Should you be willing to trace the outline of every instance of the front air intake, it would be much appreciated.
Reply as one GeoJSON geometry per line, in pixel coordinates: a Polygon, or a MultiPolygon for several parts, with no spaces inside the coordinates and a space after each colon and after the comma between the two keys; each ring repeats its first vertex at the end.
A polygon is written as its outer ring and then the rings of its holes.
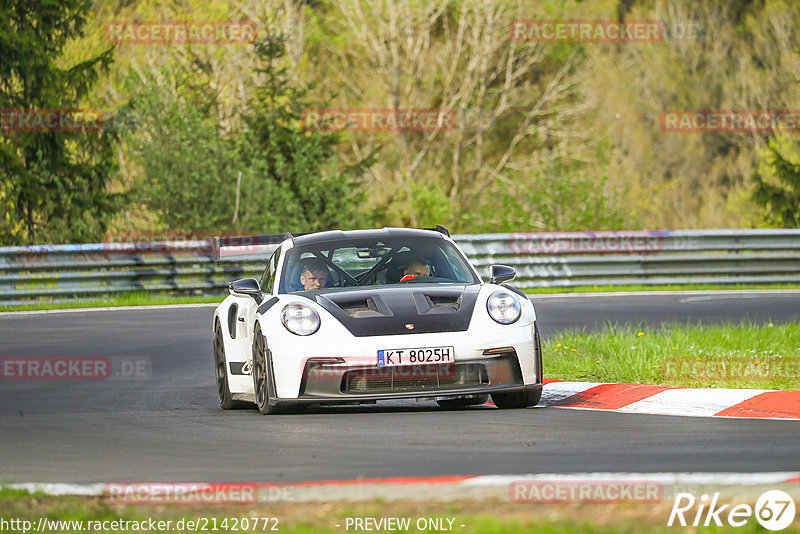
{"type": "Polygon", "coordinates": [[[483,364],[447,364],[445,365],[427,365],[372,368],[347,371],[342,378],[341,392],[347,394],[366,394],[400,392],[422,392],[431,390],[471,388],[490,385],[487,370],[483,364]]]}

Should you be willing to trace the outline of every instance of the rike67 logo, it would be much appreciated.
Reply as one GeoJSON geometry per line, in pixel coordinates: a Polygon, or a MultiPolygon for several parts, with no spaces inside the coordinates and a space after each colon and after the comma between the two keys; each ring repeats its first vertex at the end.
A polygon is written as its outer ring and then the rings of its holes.
{"type": "Polygon", "coordinates": [[[786,528],[794,521],[796,510],[795,503],[790,495],[780,490],[770,490],[762,494],[757,500],[754,508],[747,504],[740,504],[733,506],[729,504],[720,505],[718,502],[720,493],[714,493],[709,500],[709,494],[704,494],[698,499],[690,493],[677,493],[667,525],[672,526],[676,524],[686,527],[690,524],[695,527],[715,525],[721,527],[725,523],[732,527],[740,527],[746,525],[754,515],[760,525],[767,530],[778,531],[786,528]]]}

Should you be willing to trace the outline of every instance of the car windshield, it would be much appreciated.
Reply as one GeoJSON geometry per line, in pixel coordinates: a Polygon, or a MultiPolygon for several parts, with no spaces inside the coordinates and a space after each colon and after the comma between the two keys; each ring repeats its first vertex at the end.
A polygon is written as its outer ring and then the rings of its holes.
{"type": "Polygon", "coordinates": [[[441,238],[417,238],[399,238],[343,240],[314,243],[292,248],[287,253],[285,266],[282,272],[279,293],[315,290],[334,287],[352,287],[397,284],[433,283],[440,284],[471,284],[480,283],[465,258],[451,242],[441,238]]]}

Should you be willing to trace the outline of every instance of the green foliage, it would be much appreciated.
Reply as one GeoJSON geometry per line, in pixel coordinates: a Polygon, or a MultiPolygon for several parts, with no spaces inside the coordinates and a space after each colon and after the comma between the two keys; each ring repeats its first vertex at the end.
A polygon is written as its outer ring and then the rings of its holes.
{"type": "MultiPolygon", "coordinates": [[[[116,171],[116,135],[102,128],[86,131],[17,131],[11,127],[0,130],[0,230],[0,242],[6,244],[64,241],[93,241],[102,237],[108,216],[117,208],[119,198],[106,190],[116,171]]],[[[101,71],[108,69],[112,61],[112,48],[70,67],[62,67],[58,61],[68,41],[82,36],[90,3],[85,0],[32,0],[24,2],[0,2],[0,58],[0,110],[67,110],[80,108],[101,71]]]]}
{"type": "Polygon", "coordinates": [[[442,186],[438,183],[429,183],[422,181],[412,182],[408,193],[412,219],[419,222],[420,227],[433,227],[439,224],[447,225],[452,221],[460,219],[459,214],[455,208],[453,203],[442,186]]]}
{"type": "Polygon", "coordinates": [[[748,132],[667,133],[658,125],[661,111],[685,109],[792,109],[800,96],[798,83],[800,2],[789,0],[694,2],[687,0],[549,0],[533,3],[522,0],[375,2],[356,0],[285,2],[278,0],[209,0],[199,3],[134,0],[106,3],[87,0],[0,0],[0,109],[86,107],[118,109],[134,96],[129,112],[134,127],[118,146],[107,118],[102,132],[0,132],[0,243],[98,240],[109,220],[118,231],[156,230],[261,232],[363,226],[445,224],[456,232],[589,229],[741,227],[762,224],[757,207],[763,207],[769,225],[798,226],[797,150],[769,148],[758,154],[758,136],[748,132]],[[121,44],[111,52],[103,39],[103,26],[110,20],[219,20],[254,18],[264,39],[255,45],[121,44]],[[306,107],[356,108],[452,108],[463,120],[450,132],[350,132],[334,135],[303,130],[300,117],[306,107]],[[663,21],[668,34],[658,43],[510,43],[509,22],[516,19],[616,19],[663,21]],[[108,192],[130,193],[124,216],[111,217],[124,198],[108,192]]]}
{"type": "Polygon", "coordinates": [[[266,33],[255,44],[258,71],[264,79],[244,116],[248,131],[243,142],[242,158],[253,172],[254,194],[259,208],[248,211],[246,226],[264,228],[277,221],[278,225],[296,232],[358,227],[367,224],[367,214],[365,210],[365,191],[359,187],[357,178],[371,164],[368,158],[349,168],[341,170],[336,167],[334,160],[337,135],[303,129],[302,111],[314,107],[306,98],[306,91],[289,83],[286,67],[281,63],[286,53],[284,34],[266,29],[266,33]]]}
{"type": "Polygon", "coordinates": [[[529,230],[548,230],[567,231],[590,230],[615,230],[625,228],[635,228],[639,226],[634,214],[625,203],[625,192],[617,189],[606,187],[606,176],[595,177],[588,174],[585,165],[566,161],[559,156],[546,161],[533,172],[535,178],[529,182],[509,180],[498,182],[487,196],[487,200],[480,217],[468,231],[480,231],[481,225],[486,231],[507,232],[529,230]]]}
{"type": "Polygon", "coordinates": [[[782,135],[770,140],[767,147],[760,152],[762,160],[757,173],[753,175],[754,184],[753,198],[766,212],[765,218],[769,224],[787,228],[800,228],[800,153],[792,147],[791,141],[782,135]]]}
{"type": "Polygon", "coordinates": [[[180,81],[164,70],[161,74],[161,84],[151,80],[133,102],[129,113],[134,119],[135,127],[126,133],[127,144],[134,154],[134,161],[142,168],[133,188],[135,200],[147,206],[168,229],[198,232],[226,230],[231,227],[234,213],[235,188],[238,174],[245,170],[239,159],[235,140],[219,126],[218,107],[215,101],[205,105],[192,96],[189,81],[191,74],[182,72],[180,81]]]}
{"type": "Polygon", "coordinates": [[[333,160],[336,137],[330,134],[303,130],[301,119],[302,110],[311,107],[305,100],[305,92],[290,83],[283,60],[286,52],[283,35],[269,32],[253,45],[261,82],[239,119],[222,116],[220,98],[202,79],[202,73],[182,73],[179,80],[163,71],[158,78],[170,80],[166,87],[153,80],[136,101],[136,114],[140,117],[139,124],[128,138],[142,172],[136,183],[136,198],[156,214],[168,229],[186,231],[297,232],[356,227],[366,224],[363,192],[355,179],[367,165],[366,161],[340,171],[333,160]]]}

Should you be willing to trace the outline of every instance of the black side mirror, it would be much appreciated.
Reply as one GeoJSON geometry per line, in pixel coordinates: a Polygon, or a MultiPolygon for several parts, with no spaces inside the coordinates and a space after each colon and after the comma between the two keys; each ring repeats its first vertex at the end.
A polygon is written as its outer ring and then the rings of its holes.
{"type": "Polygon", "coordinates": [[[490,283],[499,285],[512,280],[516,277],[516,272],[514,268],[505,265],[495,264],[490,267],[490,283]]]}
{"type": "Polygon", "coordinates": [[[228,289],[231,295],[238,296],[251,297],[259,301],[262,299],[262,293],[260,289],[259,282],[254,278],[247,278],[241,279],[232,282],[228,285],[228,289]]]}

